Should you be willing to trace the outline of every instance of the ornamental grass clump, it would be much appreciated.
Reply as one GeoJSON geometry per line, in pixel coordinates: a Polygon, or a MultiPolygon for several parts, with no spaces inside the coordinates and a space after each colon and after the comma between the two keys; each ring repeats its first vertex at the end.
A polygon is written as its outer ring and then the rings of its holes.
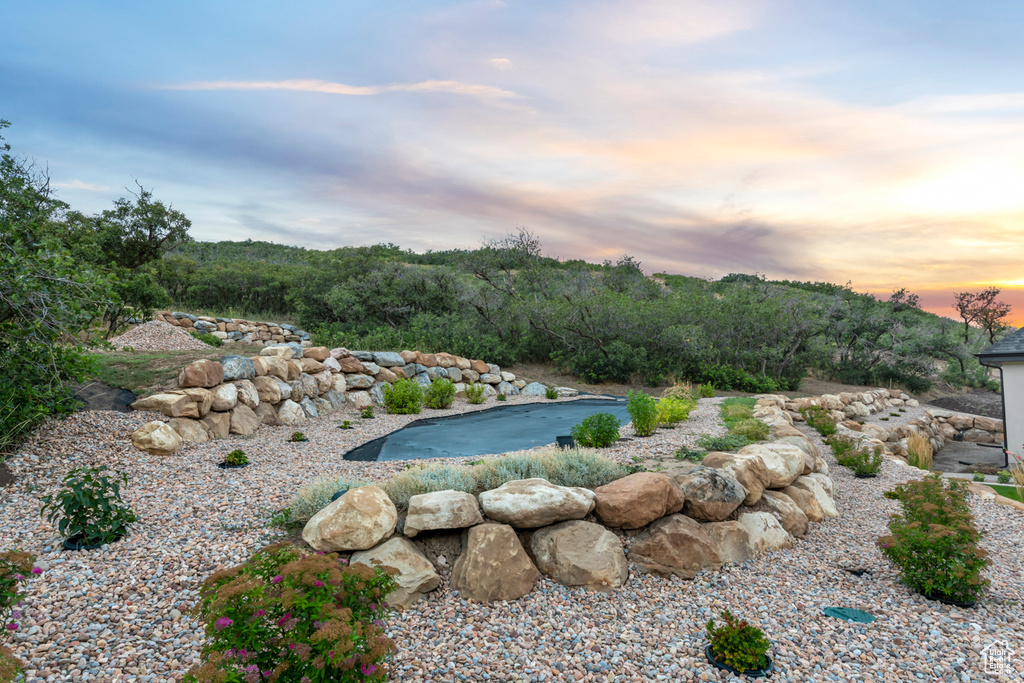
{"type": "Polygon", "coordinates": [[[591,415],[585,418],[578,424],[571,427],[571,434],[575,442],[581,446],[588,448],[602,448],[607,447],[616,442],[620,437],[619,429],[621,424],[614,414],[601,412],[591,415]]]}
{"type": "Polygon", "coordinates": [[[450,408],[453,403],[456,391],[453,381],[446,378],[435,378],[425,392],[424,404],[428,407],[434,409],[445,409],[450,408]]]}
{"type": "Polygon", "coordinates": [[[901,514],[893,515],[889,523],[890,535],[877,540],[880,550],[899,571],[905,584],[926,596],[968,603],[975,601],[982,595],[988,582],[981,574],[987,565],[987,552],[977,545],[982,535],[977,529],[968,504],[968,482],[953,479],[947,480],[937,474],[900,484],[883,495],[900,502],[901,514]]]}
{"type": "MultiPolygon", "coordinates": [[[[21,602],[19,595],[19,586],[30,576],[40,574],[43,570],[33,566],[35,557],[27,552],[14,551],[0,552],[0,640],[5,635],[12,634],[20,628],[21,612],[18,608],[21,602]]],[[[27,664],[15,656],[12,650],[0,641],[0,682],[13,681],[18,673],[27,664]]]]}
{"type": "Polygon", "coordinates": [[[471,404],[482,404],[485,400],[484,391],[485,393],[485,385],[477,383],[479,384],[466,385],[465,391],[467,402],[471,404]]]}
{"type": "Polygon", "coordinates": [[[382,390],[384,404],[389,413],[396,414],[417,414],[421,412],[424,401],[424,388],[417,382],[407,379],[399,379],[393,383],[384,383],[382,390]]]}
{"type": "Polygon", "coordinates": [[[388,676],[388,663],[397,647],[385,634],[383,620],[390,612],[385,598],[396,588],[395,569],[379,567],[372,569],[363,565],[347,566],[344,559],[332,554],[307,554],[283,542],[260,550],[244,564],[210,575],[200,588],[200,600],[191,615],[204,623],[205,639],[200,661],[185,674],[186,683],[221,683],[229,681],[248,683],[307,683],[333,681],[386,681],[388,676]]]}
{"type": "Polygon", "coordinates": [[[331,503],[331,498],[337,491],[353,489],[368,485],[368,482],[353,480],[337,476],[322,476],[314,479],[300,487],[289,506],[291,522],[306,522],[322,509],[331,503]]]}
{"type": "Polygon", "coordinates": [[[720,662],[741,672],[765,669],[769,664],[767,653],[770,647],[770,643],[761,629],[751,625],[748,621],[738,618],[728,610],[721,612],[722,625],[716,627],[714,619],[708,621],[706,627],[712,655],[720,662]]]}
{"type": "Polygon", "coordinates": [[[907,461],[912,466],[926,471],[931,470],[933,457],[933,450],[928,437],[921,433],[916,432],[907,437],[907,450],[908,454],[907,461]]]}
{"type": "Polygon", "coordinates": [[[828,410],[817,406],[810,406],[799,411],[809,426],[818,431],[821,436],[826,437],[836,434],[837,426],[836,420],[830,414],[828,410]]]}
{"type": "Polygon", "coordinates": [[[644,392],[629,390],[628,396],[627,410],[630,416],[633,427],[637,436],[644,437],[654,434],[658,423],[658,405],[654,397],[644,392]]]}
{"type": "Polygon", "coordinates": [[[126,474],[102,466],[95,468],[74,468],[63,478],[63,488],[55,493],[42,497],[41,515],[57,528],[58,533],[66,539],[84,546],[111,543],[127,533],[129,525],[136,521],[136,514],[121,500],[120,487],[128,482],[126,474]]]}

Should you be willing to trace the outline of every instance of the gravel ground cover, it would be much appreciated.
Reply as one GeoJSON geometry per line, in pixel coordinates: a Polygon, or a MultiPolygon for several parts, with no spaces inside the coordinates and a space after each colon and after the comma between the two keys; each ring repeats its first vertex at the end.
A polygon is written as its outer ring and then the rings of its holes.
{"type": "MultiPolygon", "coordinates": [[[[842,518],[818,525],[792,549],[701,575],[695,581],[666,580],[633,572],[625,588],[610,594],[586,593],[542,579],[533,593],[515,603],[484,604],[458,599],[444,582],[427,600],[390,620],[390,634],[398,645],[393,678],[400,681],[736,680],[712,668],[703,657],[705,621],[726,606],[761,625],[775,644],[776,681],[997,680],[982,671],[981,649],[995,640],[1007,640],[1018,653],[1024,651],[1021,602],[1024,564],[1016,546],[1024,531],[1024,513],[978,500],[974,508],[992,556],[990,597],[971,611],[930,602],[904,588],[873,545],[896,504],[883,498],[881,491],[918,474],[886,461],[880,478],[860,480],[836,465],[813,431],[804,429],[824,451],[833,471],[842,518]],[[851,624],[822,616],[821,608],[835,605],[871,610],[879,619],[872,625],[851,624]],[[868,570],[859,578],[843,567],[868,570]]],[[[162,458],[133,450],[127,435],[153,415],[95,411],[42,427],[8,462],[18,481],[0,494],[0,548],[18,546],[38,554],[43,574],[27,583],[22,629],[13,637],[14,652],[30,662],[27,681],[178,681],[199,654],[202,635],[186,613],[195,601],[197,584],[214,570],[239,563],[279,533],[266,525],[271,512],[287,504],[299,486],[314,476],[335,474],[380,481],[405,467],[402,463],[360,463],[341,460],[346,450],[424,416],[381,415],[373,420],[353,420],[356,430],[337,430],[341,415],[312,421],[303,428],[310,442],[288,443],[292,428],[262,428],[256,436],[186,446],[177,456],[162,458]],[[125,539],[100,550],[78,553],[62,551],[55,531],[39,517],[39,496],[52,489],[71,466],[108,464],[129,473],[125,498],[141,519],[125,539]],[[246,450],[254,464],[240,470],[222,471],[215,466],[233,447],[246,450]]],[[[624,462],[689,445],[701,432],[724,433],[717,421],[717,398],[703,401],[685,424],[652,437],[621,442],[608,453],[624,462]]],[[[460,401],[451,409],[423,415],[451,414],[478,408],[460,401]]],[[[1024,668],[1020,655],[1007,680],[1019,680],[1024,668]]],[[[449,556],[440,570],[446,580],[455,557],[449,556]]]]}
{"type": "Polygon", "coordinates": [[[118,350],[130,347],[138,351],[166,351],[189,350],[204,350],[214,348],[192,336],[186,331],[161,320],[150,320],[109,341],[118,350]]]}

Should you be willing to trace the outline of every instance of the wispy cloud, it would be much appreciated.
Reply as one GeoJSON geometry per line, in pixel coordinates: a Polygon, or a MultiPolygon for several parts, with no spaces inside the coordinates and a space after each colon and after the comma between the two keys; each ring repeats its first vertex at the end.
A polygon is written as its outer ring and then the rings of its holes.
{"type": "Polygon", "coordinates": [[[67,182],[55,182],[51,184],[55,187],[65,189],[75,189],[96,192],[106,191],[110,189],[108,186],[92,183],[86,183],[77,179],[67,182]]]}
{"type": "Polygon", "coordinates": [[[399,92],[422,93],[446,93],[486,99],[507,99],[520,97],[515,92],[496,87],[462,82],[451,80],[431,80],[407,84],[395,84],[364,86],[356,86],[329,81],[309,79],[295,79],[278,81],[198,81],[157,85],[155,89],[168,90],[199,91],[252,91],[273,90],[292,91],[351,96],[372,96],[399,92]]]}

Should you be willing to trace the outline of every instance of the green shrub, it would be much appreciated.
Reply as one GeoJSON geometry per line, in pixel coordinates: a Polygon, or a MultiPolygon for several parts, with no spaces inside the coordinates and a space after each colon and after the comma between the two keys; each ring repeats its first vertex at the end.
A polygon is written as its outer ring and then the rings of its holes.
{"type": "Polygon", "coordinates": [[[799,411],[809,426],[815,429],[821,436],[826,437],[835,434],[838,425],[826,409],[815,406],[810,406],[799,411]]]}
{"type": "Polygon", "coordinates": [[[613,414],[604,412],[591,415],[584,419],[578,424],[572,427],[571,434],[577,444],[589,448],[601,448],[609,446],[617,441],[620,436],[619,431],[620,425],[619,421],[613,414]]]}
{"type": "Polygon", "coordinates": [[[831,447],[833,454],[837,461],[841,463],[842,459],[846,457],[853,451],[859,447],[859,440],[850,436],[838,435],[831,435],[824,438],[824,442],[831,447]]]}
{"type": "Polygon", "coordinates": [[[662,399],[671,398],[686,401],[693,401],[700,397],[700,390],[688,382],[683,381],[681,382],[677,381],[671,386],[664,390],[661,396],[662,399]]]}
{"type": "Polygon", "coordinates": [[[95,468],[74,468],[63,478],[63,488],[56,493],[43,496],[42,516],[57,527],[57,531],[63,538],[75,540],[83,545],[105,544],[113,541],[128,531],[128,526],[138,519],[129,507],[123,504],[120,493],[120,486],[127,483],[127,474],[109,470],[105,465],[95,468]]]}
{"type": "Polygon", "coordinates": [[[205,639],[199,661],[184,675],[188,683],[220,681],[276,680],[281,682],[318,681],[386,681],[388,676],[387,663],[395,651],[395,644],[386,637],[382,620],[390,613],[385,597],[396,589],[395,570],[381,567],[347,566],[345,559],[334,554],[304,553],[290,544],[283,543],[263,548],[242,565],[214,573],[205,580],[199,592],[201,598],[191,615],[204,623],[205,639]]]}
{"type": "Polygon", "coordinates": [[[497,401],[506,401],[508,397],[504,394],[499,394],[495,397],[497,401]]]}
{"type": "Polygon", "coordinates": [[[436,378],[432,382],[429,388],[427,388],[424,402],[429,407],[433,409],[445,409],[450,408],[454,400],[456,390],[454,385],[448,378],[436,378]]]}
{"type": "Polygon", "coordinates": [[[304,442],[308,440],[304,433],[300,431],[295,431],[291,436],[290,441],[295,442],[304,442]]]}
{"type": "Polygon", "coordinates": [[[686,460],[701,461],[705,456],[705,451],[693,450],[684,447],[679,449],[675,452],[675,456],[677,459],[686,460]]]}
{"type": "Polygon", "coordinates": [[[978,482],[985,482],[986,478],[986,474],[979,472],[975,472],[972,477],[973,481],[978,482]]]}
{"type": "Polygon", "coordinates": [[[337,491],[354,489],[369,485],[367,481],[351,480],[345,477],[333,476],[322,476],[314,479],[300,487],[289,506],[291,520],[305,522],[322,509],[331,503],[331,498],[337,491]]]}
{"type": "Polygon", "coordinates": [[[656,431],[658,420],[658,410],[657,401],[650,395],[644,392],[629,390],[627,408],[637,437],[651,436],[656,431]]]}
{"type": "Polygon", "coordinates": [[[902,513],[892,516],[889,523],[890,535],[879,539],[878,544],[882,552],[900,571],[902,579],[910,588],[923,594],[965,602],[974,601],[982,595],[988,582],[981,574],[987,565],[987,552],[978,546],[981,534],[975,526],[968,502],[969,491],[967,482],[953,479],[947,480],[936,474],[901,484],[884,495],[900,502],[902,513]]]}
{"type": "Polygon", "coordinates": [[[213,347],[219,347],[223,346],[223,341],[212,334],[199,332],[195,330],[192,330],[188,332],[195,338],[213,347]]]}
{"type": "MultiPolygon", "coordinates": [[[[27,577],[41,573],[41,569],[33,566],[34,556],[26,552],[14,551],[0,552],[0,638],[16,631],[20,628],[20,612],[17,608],[20,603],[19,586],[27,577]]],[[[0,681],[14,681],[17,674],[26,664],[14,655],[13,651],[0,643],[0,681]]]]}
{"type": "Polygon", "coordinates": [[[730,434],[725,436],[715,436],[704,435],[698,438],[697,445],[702,449],[706,451],[732,451],[737,450],[751,443],[749,439],[741,435],[735,434],[730,434]]]}
{"type": "Polygon", "coordinates": [[[347,430],[349,429],[353,429],[353,426],[350,420],[344,420],[338,427],[339,429],[343,429],[347,430]]]}
{"type": "Polygon", "coordinates": [[[736,422],[753,418],[753,410],[751,406],[744,404],[727,404],[723,403],[720,412],[727,426],[730,426],[730,422],[736,422]]]}
{"type": "Polygon", "coordinates": [[[545,395],[548,400],[553,400],[558,398],[558,394],[557,390],[553,387],[547,387],[545,391],[545,395]]]}
{"type": "Polygon", "coordinates": [[[715,386],[710,383],[703,383],[698,385],[698,391],[699,397],[704,398],[711,398],[715,396],[715,386]]]}
{"type": "Polygon", "coordinates": [[[686,420],[692,410],[696,408],[696,402],[672,398],[661,398],[657,403],[657,423],[659,426],[670,427],[674,426],[686,420]]]}
{"type": "Polygon", "coordinates": [[[375,418],[373,405],[365,405],[360,411],[360,417],[363,419],[373,419],[375,418]]]}
{"type": "Polygon", "coordinates": [[[997,479],[1000,484],[1009,484],[1011,480],[1011,473],[1005,470],[1001,470],[997,472],[997,479]]]}
{"type": "MultiPolygon", "coordinates": [[[[871,447],[867,444],[855,442],[855,445],[842,453],[835,455],[837,463],[853,471],[856,476],[865,477],[876,475],[880,470],[883,462],[882,447],[878,445],[871,447]]],[[[834,455],[836,449],[833,447],[834,455]]]]}
{"type": "Polygon", "coordinates": [[[717,628],[713,619],[708,621],[706,627],[712,653],[719,661],[741,672],[749,670],[763,669],[768,666],[767,652],[770,644],[763,631],[744,620],[737,619],[728,609],[720,613],[724,624],[717,628]]]}
{"type": "Polygon", "coordinates": [[[468,403],[473,404],[481,404],[485,402],[484,391],[484,384],[476,384],[466,385],[465,392],[468,403]]]}
{"type": "MultiPolygon", "coordinates": [[[[225,458],[225,464],[235,466],[249,464],[250,461],[242,449],[235,449],[228,453],[225,458]]],[[[293,439],[294,441],[294,434],[293,439]]]]}
{"type": "Polygon", "coordinates": [[[741,436],[752,442],[766,440],[770,431],[769,426],[755,419],[747,419],[738,422],[732,426],[729,430],[730,435],[741,436]]]}
{"type": "Polygon", "coordinates": [[[417,414],[421,412],[424,399],[424,388],[416,382],[408,379],[399,379],[393,383],[385,383],[382,387],[384,404],[388,412],[394,414],[417,414]]]}

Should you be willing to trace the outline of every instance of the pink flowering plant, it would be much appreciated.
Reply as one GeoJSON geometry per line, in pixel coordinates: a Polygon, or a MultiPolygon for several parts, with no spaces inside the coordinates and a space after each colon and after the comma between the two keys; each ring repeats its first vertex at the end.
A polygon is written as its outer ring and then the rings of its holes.
{"type": "MultiPolygon", "coordinates": [[[[0,626],[2,630],[0,640],[4,639],[6,635],[17,631],[20,627],[21,612],[18,608],[20,604],[19,587],[28,577],[41,573],[41,569],[33,566],[34,556],[28,553],[16,551],[0,552],[0,626]]],[[[0,643],[0,682],[12,681],[23,664],[8,647],[0,643]]]]}
{"type": "Polygon", "coordinates": [[[396,645],[384,635],[384,619],[390,611],[385,597],[397,587],[393,569],[350,566],[334,554],[306,553],[285,542],[261,550],[242,565],[216,573],[205,580],[192,615],[204,622],[206,638],[201,661],[186,674],[186,683],[319,683],[329,681],[386,681],[388,664],[396,645]]]}

